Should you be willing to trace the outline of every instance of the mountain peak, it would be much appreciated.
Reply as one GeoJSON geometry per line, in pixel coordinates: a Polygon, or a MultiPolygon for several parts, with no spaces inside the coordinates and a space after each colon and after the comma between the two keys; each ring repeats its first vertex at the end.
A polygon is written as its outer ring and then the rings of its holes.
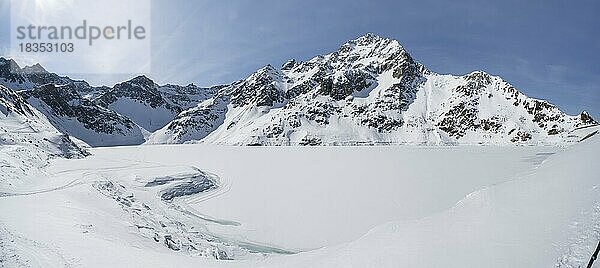
{"type": "Polygon", "coordinates": [[[153,82],[153,80],[152,80],[148,77],[147,76],[142,74],[143,75],[139,75],[129,80],[129,82],[153,82]]]}
{"type": "Polygon", "coordinates": [[[120,87],[127,84],[141,87],[146,89],[150,89],[155,87],[156,84],[155,84],[153,80],[144,75],[139,75],[125,82],[116,85],[116,87],[120,87]]]}
{"type": "Polygon", "coordinates": [[[258,70],[249,77],[250,78],[258,79],[260,77],[279,77],[279,73],[277,69],[270,64],[268,64],[258,70]]]}
{"type": "Polygon", "coordinates": [[[367,33],[357,38],[349,41],[343,45],[362,46],[377,46],[379,43],[379,46],[384,47],[391,44],[394,48],[402,49],[402,45],[396,40],[383,37],[374,33],[367,33]]]}
{"type": "Polygon", "coordinates": [[[5,65],[11,61],[10,59],[7,59],[3,57],[0,57],[0,66],[3,65],[5,65]]]}
{"type": "Polygon", "coordinates": [[[404,61],[409,58],[411,62],[412,60],[409,54],[401,45],[397,40],[385,38],[372,33],[368,33],[362,36],[344,43],[333,55],[344,62],[360,62],[365,65],[368,65],[372,63],[376,65],[377,62],[386,62],[386,65],[393,65],[404,61]]]}
{"type": "Polygon", "coordinates": [[[21,70],[20,66],[17,63],[17,62],[12,59],[8,59],[3,57],[0,57],[0,66],[8,65],[11,72],[15,72],[21,70]]]}
{"type": "Polygon", "coordinates": [[[8,58],[0,57],[0,65],[3,65],[7,63],[17,63],[12,59],[8,58]]]}
{"type": "Polygon", "coordinates": [[[294,59],[290,59],[283,64],[281,68],[283,70],[290,70],[297,66],[299,63],[294,59]]]}
{"type": "Polygon", "coordinates": [[[29,66],[25,66],[23,69],[24,72],[29,73],[48,73],[48,72],[41,64],[37,63],[36,64],[29,66]]]}
{"type": "Polygon", "coordinates": [[[257,72],[269,72],[275,70],[275,68],[270,64],[268,64],[258,70],[257,72]]]}
{"type": "Polygon", "coordinates": [[[529,98],[501,78],[479,70],[459,76],[450,75],[442,76],[428,70],[413,58],[396,40],[382,37],[372,32],[345,43],[337,50],[300,63],[290,60],[277,69],[268,64],[248,77],[233,84],[199,109],[180,113],[169,126],[159,130],[152,142],[156,143],[165,138],[171,142],[183,142],[191,140],[229,144],[273,145],[298,144],[302,145],[315,144],[511,144],[533,143],[556,144],[580,141],[579,136],[568,132],[579,127],[591,125],[595,122],[586,112],[578,116],[566,115],[547,102],[529,98]]]}
{"type": "Polygon", "coordinates": [[[487,81],[492,80],[493,76],[486,72],[482,70],[476,70],[469,73],[464,76],[467,80],[485,80],[487,81]]]}
{"type": "Polygon", "coordinates": [[[355,39],[356,42],[359,42],[370,43],[387,39],[381,36],[371,32],[369,32],[355,39]]]}
{"type": "Polygon", "coordinates": [[[582,111],[579,117],[580,117],[581,121],[587,124],[592,124],[596,125],[599,123],[596,120],[591,117],[587,111],[582,111]]]}

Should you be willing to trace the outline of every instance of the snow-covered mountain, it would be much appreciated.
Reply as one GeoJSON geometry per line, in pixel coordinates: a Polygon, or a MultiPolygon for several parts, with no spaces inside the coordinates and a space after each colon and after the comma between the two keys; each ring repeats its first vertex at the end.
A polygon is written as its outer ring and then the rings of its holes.
{"type": "Polygon", "coordinates": [[[579,141],[586,132],[575,130],[599,124],[585,112],[575,116],[567,115],[548,102],[527,97],[503,79],[478,70],[462,76],[437,74],[415,61],[399,42],[372,34],[367,34],[357,39],[349,41],[330,54],[317,56],[306,62],[288,61],[280,68],[267,65],[246,78],[228,85],[203,88],[195,86],[159,85],[145,76],[139,76],[110,88],[90,86],[87,82],[74,80],[48,72],[40,64],[21,68],[13,61],[0,58],[0,83],[32,99],[31,103],[43,112],[58,129],[85,141],[93,146],[140,144],[149,133],[153,132],[147,140],[150,144],[197,142],[242,145],[310,145],[409,144],[445,145],[460,144],[561,144],[579,141]],[[100,113],[99,117],[92,117],[90,113],[100,113]],[[56,100],[56,94],[63,95],[56,100]]]}
{"type": "Polygon", "coordinates": [[[24,90],[19,92],[31,105],[44,114],[55,127],[64,133],[68,134],[84,141],[92,146],[105,146],[128,145],[140,144],[144,142],[144,136],[141,128],[128,118],[108,109],[101,107],[90,100],[81,96],[73,84],[59,85],[47,84],[28,90],[24,90]]]}
{"type": "Polygon", "coordinates": [[[170,85],[160,86],[150,79],[145,76],[138,76],[128,81],[118,84],[95,99],[95,102],[111,110],[128,117],[140,126],[151,132],[161,128],[174,119],[177,114],[196,105],[200,102],[213,96],[219,87],[207,88],[200,88],[192,84],[186,86],[170,85]]]}
{"type": "Polygon", "coordinates": [[[54,73],[49,72],[39,64],[28,66],[22,68],[13,60],[0,57],[0,84],[16,91],[32,89],[38,86],[47,84],[64,85],[69,84],[76,88],[77,92],[86,98],[91,99],[95,98],[105,91],[110,88],[104,86],[96,87],[90,86],[86,81],[78,80],[74,80],[65,76],[60,76],[54,73]]]}
{"type": "Polygon", "coordinates": [[[62,133],[52,126],[45,116],[26,102],[24,98],[12,90],[0,85],[0,186],[9,187],[21,183],[20,179],[35,172],[38,168],[46,164],[48,160],[54,157],[79,158],[88,155],[88,152],[76,145],[70,137],[62,133]]]}
{"type": "Polygon", "coordinates": [[[85,141],[93,146],[106,146],[139,144],[144,142],[144,133],[149,133],[163,127],[180,113],[215,95],[222,86],[203,88],[190,84],[186,86],[172,85],[159,85],[144,76],[139,76],[125,82],[117,84],[111,88],[106,86],[96,87],[91,86],[86,82],[48,72],[39,64],[21,68],[15,61],[0,58],[0,84],[15,90],[26,97],[47,100],[42,103],[31,99],[31,103],[47,115],[55,126],[62,131],[85,141]],[[101,114],[98,118],[91,117],[89,112],[101,114]],[[65,96],[56,97],[57,93],[65,96]],[[70,104],[72,108],[64,108],[70,104]],[[53,101],[58,98],[62,101],[53,101]],[[65,116],[69,118],[57,118],[65,116]]]}
{"type": "Polygon", "coordinates": [[[247,78],[222,89],[213,97],[178,115],[168,124],[151,135],[147,143],[181,143],[195,141],[211,143],[242,145],[304,145],[401,144],[557,144],[579,141],[582,137],[572,133],[576,129],[598,124],[586,112],[576,116],[567,115],[548,102],[527,97],[514,87],[499,77],[478,70],[462,76],[436,74],[415,61],[398,41],[368,34],[344,44],[335,52],[313,58],[307,62],[287,61],[279,70],[268,64],[247,78]]]}
{"type": "Polygon", "coordinates": [[[107,146],[140,144],[144,142],[144,137],[139,126],[126,117],[104,108],[90,101],[110,88],[104,87],[92,87],[87,82],[75,80],[46,71],[42,66],[38,64],[21,68],[12,60],[0,58],[0,84],[16,91],[26,99],[31,105],[44,114],[55,128],[64,133],[75,137],[93,146],[107,146]]]}

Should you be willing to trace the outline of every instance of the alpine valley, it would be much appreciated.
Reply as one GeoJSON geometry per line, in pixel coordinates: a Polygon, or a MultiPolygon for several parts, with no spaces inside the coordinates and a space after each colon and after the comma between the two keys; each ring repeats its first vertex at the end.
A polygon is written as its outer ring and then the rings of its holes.
{"type": "Polygon", "coordinates": [[[525,267],[585,267],[600,239],[600,134],[600,124],[586,112],[569,116],[547,101],[530,98],[501,78],[478,70],[464,75],[436,74],[417,61],[395,40],[368,34],[342,44],[339,50],[304,61],[289,60],[279,68],[269,65],[232,84],[209,86],[158,84],[144,75],[110,86],[95,86],[47,71],[40,65],[21,67],[13,60],[0,57],[0,267],[525,267]]]}

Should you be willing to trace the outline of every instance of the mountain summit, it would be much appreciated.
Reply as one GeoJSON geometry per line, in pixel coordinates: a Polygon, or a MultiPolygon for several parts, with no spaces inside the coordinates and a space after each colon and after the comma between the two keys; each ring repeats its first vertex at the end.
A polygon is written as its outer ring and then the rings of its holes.
{"type": "Polygon", "coordinates": [[[150,137],[149,143],[178,143],[195,141],[241,145],[340,145],[373,144],[559,144],[576,141],[581,138],[577,130],[597,123],[586,112],[576,116],[566,115],[553,105],[545,101],[530,98],[499,77],[478,70],[462,76],[437,74],[415,61],[399,42],[370,33],[345,43],[331,54],[317,56],[305,62],[290,60],[279,69],[267,65],[248,77],[220,90],[214,97],[181,114],[150,137]]]}

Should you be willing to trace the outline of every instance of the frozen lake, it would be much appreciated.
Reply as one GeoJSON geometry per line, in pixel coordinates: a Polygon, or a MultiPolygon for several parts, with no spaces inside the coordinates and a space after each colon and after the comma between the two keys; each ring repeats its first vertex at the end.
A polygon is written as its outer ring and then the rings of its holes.
{"type": "Polygon", "coordinates": [[[123,162],[158,163],[168,165],[191,165],[216,174],[228,182],[230,189],[226,192],[193,205],[195,210],[209,218],[236,223],[240,225],[207,223],[211,231],[224,236],[235,237],[292,250],[305,250],[331,246],[357,239],[374,227],[390,221],[415,220],[446,210],[473,191],[530,173],[546,158],[561,149],[553,147],[357,147],[231,147],[198,144],[194,145],[122,147],[92,149],[95,156],[85,160],[91,163],[104,163],[95,159],[102,158],[123,162]]]}

